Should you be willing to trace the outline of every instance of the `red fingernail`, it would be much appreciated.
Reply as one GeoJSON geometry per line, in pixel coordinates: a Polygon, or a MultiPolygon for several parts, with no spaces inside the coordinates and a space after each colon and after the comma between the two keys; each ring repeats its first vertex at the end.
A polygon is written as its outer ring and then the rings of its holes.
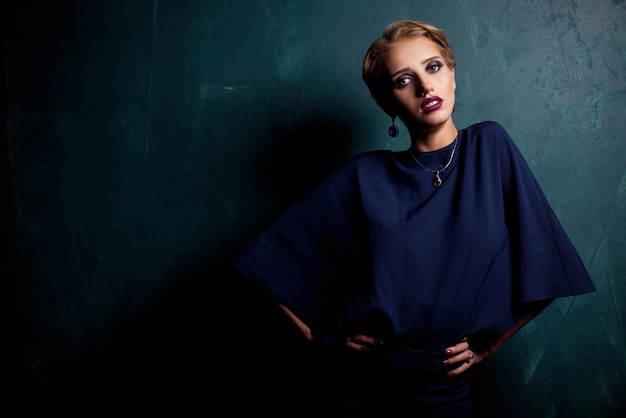
{"type": "Polygon", "coordinates": [[[448,354],[451,354],[453,350],[450,348],[445,351],[447,355],[448,354]]]}
{"type": "Polygon", "coordinates": [[[445,359],[443,362],[444,364],[448,364],[449,363],[449,359],[445,359]]]}

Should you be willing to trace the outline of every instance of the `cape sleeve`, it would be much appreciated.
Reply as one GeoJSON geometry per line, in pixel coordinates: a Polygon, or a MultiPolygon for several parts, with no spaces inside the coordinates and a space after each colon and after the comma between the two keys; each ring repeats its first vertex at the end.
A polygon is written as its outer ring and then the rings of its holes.
{"type": "Polygon", "coordinates": [[[341,335],[341,322],[338,317],[345,300],[347,280],[355,270],[357,242],[353,229],[352,212],[349,195],[354,193],[355,188],[348,187],[349,177],[338,173],[347,171],[345,167],[329,176],[296,202],[246,245],[231,261],[232,265],[246,276],[259,284],[281,303],[287,307],[312,330],[317,339],[328,341],[334,335],[341,335]]]}
{"type": "Polygon", "coordinates": [[[505,200],[506,222],[509,233],[513,257],[514,285],[518,292],[518,301],[525,302],[584,294],[595,290],[587,270],[548,201],[538,182],[532,173],[526,161],[504,128],[496,124],[499,128],[497,136],[502,176],[503,193],[505,200]]]}

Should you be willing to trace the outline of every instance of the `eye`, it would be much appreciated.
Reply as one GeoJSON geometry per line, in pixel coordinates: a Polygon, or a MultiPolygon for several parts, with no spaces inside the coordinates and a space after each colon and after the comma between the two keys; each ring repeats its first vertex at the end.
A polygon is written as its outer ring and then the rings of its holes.
{"type": "Polygon", "coordinates": [[[403,88],[409,84],[411,80],[411,78],[410,77],[405,75],[406,76],[401,76],[396,79],[393,83],[393,87],[397,89],[399,89],[403,88]]]}
{"type": "Polygon", "coordinates": [[[439,61],[433,61],[429,63],[428,63],[426,67],[426,70],[431,73],[437,72],[438,71],[443,67],[443,63],[439,61]]]}

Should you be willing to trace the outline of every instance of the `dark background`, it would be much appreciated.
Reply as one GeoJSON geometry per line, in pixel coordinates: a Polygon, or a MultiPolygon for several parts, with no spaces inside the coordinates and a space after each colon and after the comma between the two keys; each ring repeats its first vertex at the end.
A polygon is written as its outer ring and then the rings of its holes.
{"type": "Polygon", "coordinates": [[[458,128],[482,120],[496,120],[506,128],[522,150],[590,272],[598,292],[558,301],[483,364],[481,401],[492,417],[622,417],[625,410],[626,202],[626,4],[625,0],[573,1],[330,1],[14,0],[1,5],[3,42],[0,201],[1,229],[0,278],[2,407],[91,414],[107,409],[114,411],[164,412],[166,408],[229,416],[248,411],[302,417],[314,407],[306,395],[314,389],[315,361],[292,328],[263,295],[225,268],[227,258],[290,202],[348,156],[373,148],[404,149],[409,143],[405,128],[396,140],[385,135],[390,122],[371,99],[359,74],[366,49],[389,21],[406,18],[431,22],[447,31],[458,57],[456,121],[458,128]]]}

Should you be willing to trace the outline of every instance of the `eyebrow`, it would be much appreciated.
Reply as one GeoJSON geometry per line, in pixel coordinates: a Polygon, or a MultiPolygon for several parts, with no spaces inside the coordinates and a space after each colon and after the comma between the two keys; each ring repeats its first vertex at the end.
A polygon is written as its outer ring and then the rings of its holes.
{"type": "Polygon", "coordinates": [[[440,56],[434,56],[429,58],[428,58],[422,61],[422,62],[420,63],[425,64],[430,61],[438,59],[442,59],[441,58],[440,56]]]}
{"type": "MultiPolygon", "coordinates": [[[[423,65],[431,61],[439,59],[439,60],[443,59],[439,56],[433,56],[421,61],[422,66],[423,65]]],[[[411,69],[409,67],[405,67],[391,74],[390,75],[391,78],[395,77],[398,74],[406,71],[411,69]]]]}

